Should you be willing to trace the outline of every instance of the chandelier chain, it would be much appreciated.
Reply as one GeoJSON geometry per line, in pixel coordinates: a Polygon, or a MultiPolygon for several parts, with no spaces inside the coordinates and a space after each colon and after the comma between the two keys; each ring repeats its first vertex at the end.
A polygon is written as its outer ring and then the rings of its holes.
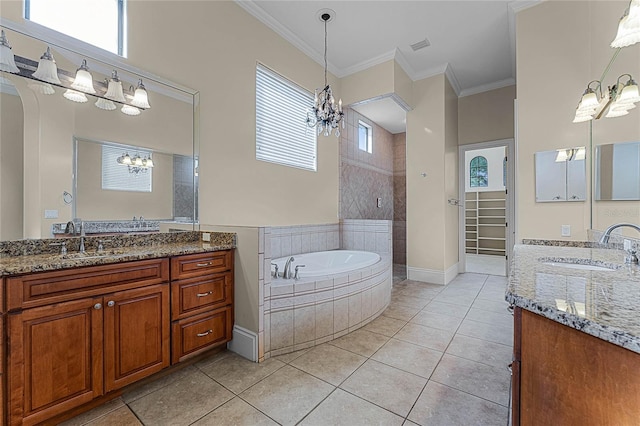
{"type": "Polygon", "coordinates": [[[327,69],[328,65],[327,60],[327,21],[325,18],[324,23],[324,83],[325,87],[326,87],[328,83],[327,76],[327,69]]]}

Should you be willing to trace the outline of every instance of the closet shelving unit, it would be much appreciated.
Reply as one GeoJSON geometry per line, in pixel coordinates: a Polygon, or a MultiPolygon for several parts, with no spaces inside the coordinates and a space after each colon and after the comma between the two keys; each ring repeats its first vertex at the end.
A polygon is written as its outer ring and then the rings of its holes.
{"type": "Polygon", "coordinates": [[[486,191],[484,192],[467,192],[465,195],[465,251],[469,254],[479,254],[505,256],[506,238],[506,230],[505,226],[506,218],[506,196],[505,191],[486,191]]]}

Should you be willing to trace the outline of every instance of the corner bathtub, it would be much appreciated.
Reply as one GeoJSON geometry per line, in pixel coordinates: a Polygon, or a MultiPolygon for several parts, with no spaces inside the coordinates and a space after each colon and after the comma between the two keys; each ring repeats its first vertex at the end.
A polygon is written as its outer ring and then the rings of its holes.
{"type": "MultiPolygon", "coordinates": [[[[289,258],[293,257],[295,259],[291,263],[292,277],[295,271],[295,267],[299,265],[305,265],[299,269],[299,278],[318,277],[339,274],[374,265],[381,260],[380,255],[370,252],[346,250],[333,250],[295,255],[272,260],[272,262],[278,265],[279,274],[282,274],[286,263],[289,258]]],[[[276,270],[272,265],[272,274],[276,270]]]]}
{"type": "MultiPolygon", "coordinates": [[[[266,358],[315,346],[339,337],[364,326],[380,315],[389,304],[392,284],[392,264],[390,255],[381,255],[369,252],[345,250],[334,250],[321,252],[298,254],[269,261],[278,265],[278,271],[282,274],[286,260],[293,256],[292,267],[292,277],[297,265],[306,265],[300,271],[298,280],[273,277],[274,266],[271,266],[271,277],[265,276],[264,320],[264,353],[266,358]]],[[[265,275],[269,270],[266,262],[265,275]]]]}

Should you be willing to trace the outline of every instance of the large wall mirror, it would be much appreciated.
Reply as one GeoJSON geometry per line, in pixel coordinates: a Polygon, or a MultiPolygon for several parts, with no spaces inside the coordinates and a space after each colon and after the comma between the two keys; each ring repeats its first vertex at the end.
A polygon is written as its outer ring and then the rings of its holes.
{"type": "MultiPolygon", "coordinates": [[[[590,123],[590,142],[592,157],[592,168],[591,229],[603,230],[612,224],[626,222],[640,224],[640,141],[640,111],[636,108],[629,110],[627,115],[614,118],[603,117],[590,123]]],[[[614,84],[619,75],[630,74],[637,80],[640,76],[640,43],[611,53],[611,61],[609,65],[602,63],[601,65],[606,71],[600,78],[604,85],[614,84]]],[[[628,228],[621,228],[622,233],[634,238],[640,237],[636,231],[628,228]]]]}
{"type": "Polygon", "coordinates": [[[197,205],[198,180],[197,173],[198,144],[196,127],[198,120],[198,92],[161,79],[148,72],[125,66],[118,67],[25,34],[21,29],[3,25],[21,73],[0,73],[0,204],[0,241],[27,238],[48,238],[52,236],[52,226],[77,218],[87,221],[130,221],[134,216],[166,223],[161,229],[166,230],[178,221],[182,229],[196,227],[198,218],[197,205]],[[153,168],[145,171],[117,163],[126,178],[132,181],[146,179],[150,182],[146,192],[138,189],[115,188],[104,185],[109,147],[134,159],[137,154],[152,158],[153,168]],[[124,90],[126,103],[131,102],[140,78],[144,83],[151,107],[134,116],[121,112],[122,103],[114,102],[113,110],[96,107],[96,103],[104,102],[109,80],[116,70],[124,90]],[[98,96],[86,95],[87,102],[73,102],[64,96],[84,58],[86,59],[98,96]],[[61,84],[44,85],[30,77],[48,45],[58,67],[61,84]]]}

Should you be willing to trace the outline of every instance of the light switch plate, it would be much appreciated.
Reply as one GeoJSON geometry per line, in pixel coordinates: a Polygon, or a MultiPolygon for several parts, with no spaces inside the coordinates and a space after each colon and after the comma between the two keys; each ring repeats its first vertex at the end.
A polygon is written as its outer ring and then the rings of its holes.
{"type": "Polygon", "coordinates": [[[377,200],[377,207],[380,208],[382,207],[382,198],[378,197],[377,200]]]}
{"type": "Polygon", "coordinates": [[[58,210],[45,210],[44,217],[45,215],[45,219],[57,219],[59,216],[58,210]]]}
{"type": "Polygon", "coordinates": [[[572,236],[571,235],[571,226],[569,225],[561,225],[561,236],[566,237],[572,236]]]}

